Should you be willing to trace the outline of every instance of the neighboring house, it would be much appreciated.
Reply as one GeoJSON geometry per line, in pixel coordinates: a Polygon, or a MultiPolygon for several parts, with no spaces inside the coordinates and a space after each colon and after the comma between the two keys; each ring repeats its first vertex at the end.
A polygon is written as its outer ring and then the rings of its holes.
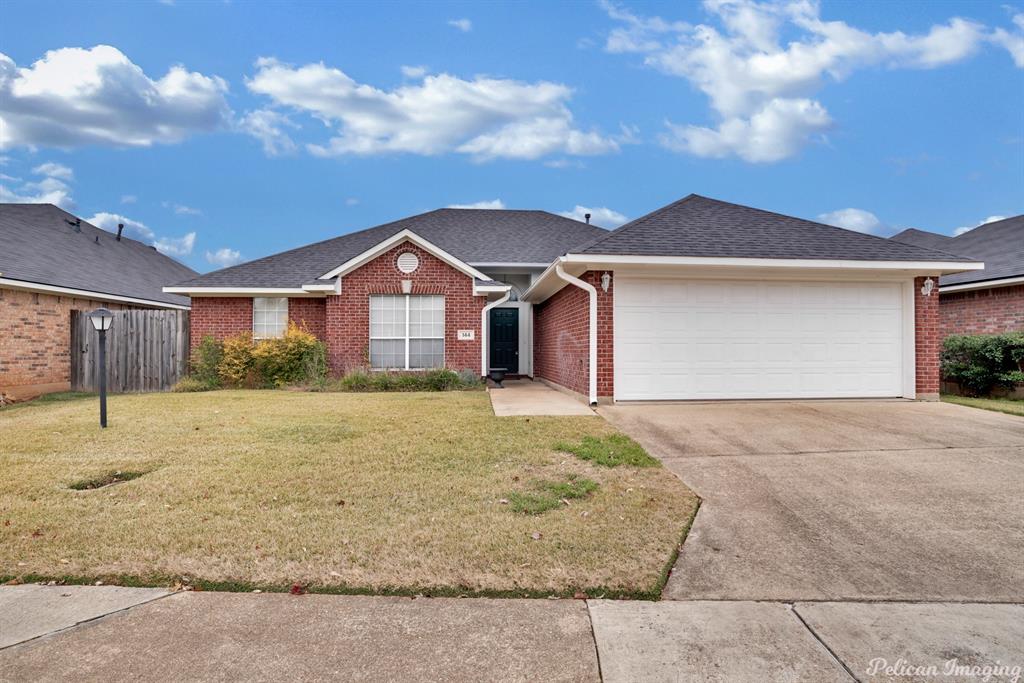
{"type": "Polygon", "coordinates": [[[945,275],[940,278],[940,311],[942,335],[992,333],[1024,330],[1024,215],[982,225],[956,237],[951,237],[914,229],[905,230],[890,238],[895,241],[968,257],[985,263],[985,269],[945,275]]]}
{"type": "Polygon", "coordinates": [[[468,368],[484,374],[492,366],[544,380],[591,401],[763,398],[879,397],[936,398],[938,391],[938,299],[925,284],[929,278],[984,267],[974,260],[716,200],[692,195],[610,232],[541,211],[441,209],[204,275],[164,289],[193,297],[191,341],[251,331],[259,338],[281,334],[289,321],[302,321],[326,343],[331,369],[338,374],[361,366],[377,369],[468,368]]]}
{"type": "Polygon", "coordinates": [[[138,241],[102,230],[51,204],[0,204],[0,392],[17,398],[70,389],[70,310],[91,310],[101,306],[111,309],[140,308],[189,309],[188,297],[162,292],[162,285],[196,275],[193,270],[138,241]]]}

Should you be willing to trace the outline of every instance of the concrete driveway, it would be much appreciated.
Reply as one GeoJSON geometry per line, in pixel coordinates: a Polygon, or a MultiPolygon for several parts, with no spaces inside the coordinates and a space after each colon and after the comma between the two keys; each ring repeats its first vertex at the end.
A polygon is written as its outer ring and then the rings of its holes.
{"type": "Polygon", "coordinates": [[[950,404],[897,401],[812,401],[804,402],[747,402],[608,406],[598,412],[640,442],[704,499],[664,593],[666,598],[726,600],[870,600],[1024,602],[1024,503],[1024,419],[950,404]]]}

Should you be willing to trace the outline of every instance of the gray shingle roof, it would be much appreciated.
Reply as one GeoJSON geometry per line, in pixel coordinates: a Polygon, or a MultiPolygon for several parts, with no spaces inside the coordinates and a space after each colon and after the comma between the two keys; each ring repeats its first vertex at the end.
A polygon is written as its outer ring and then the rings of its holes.
{"type": "Polygon", "coordinates": [[[399,232],[408,229],[466,263],[549,263],[575,245],[608,232],[603,229],[543,211],[525,210],[440,209],[410,217],[213,272],[185,281],[168,284],[201,287],[296,287],[315,279],[399,232]]]}
{"type": "Polygon", "coordinates": [[[68,222],[77,219],[73,215],[51,204],[0,204],[0,277],[34,283],[78,289],[105,294],[138,298],[179,305],[190,305],[189,297],[164,293],[161,287],[196,275],[194,270],[141,242],[125,237],[120,242],[109,232],[82,221],[78,230],[68,222]]]}
{"type": "Polygon", "coordinates": [[[970,261],[970,259],[810,221],[691,194],[680,200],[626,224],[604,236],[571,252],[583,254],[805,259],[902,261],[970,261]]]}
{"type": "Polygon", "coordinates": [[[945,275],[940,278],[940,285],[964,284],[999,279],[1024,276],[1024,214],[980,226],[956,237],[950,237],[913,229],[903,231],[890,239],[913,244],[941,244],[942,249],[986,263],[984,270],[945,275]]]}

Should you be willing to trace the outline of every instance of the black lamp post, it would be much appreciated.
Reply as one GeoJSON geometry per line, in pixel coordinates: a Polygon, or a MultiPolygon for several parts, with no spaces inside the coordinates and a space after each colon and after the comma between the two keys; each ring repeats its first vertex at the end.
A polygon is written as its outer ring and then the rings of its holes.
{"type": "Polygon", "coordinates": [[[113,317],[111,311],[105,308],[101,307],[88,314],[89,319],[99,335],[99,367],[100,415],[100,428],[106,428],[107,424],[106,397],[106,381],[107,377],[105,339],[106,332],[111,326],[113,317]]]}

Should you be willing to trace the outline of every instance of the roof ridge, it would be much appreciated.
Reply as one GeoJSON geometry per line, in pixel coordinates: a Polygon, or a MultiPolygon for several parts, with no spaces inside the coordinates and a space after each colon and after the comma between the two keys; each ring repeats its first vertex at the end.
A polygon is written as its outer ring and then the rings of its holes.
{"type": "MultiPolygon", "coordinates": [[[[586,249],[590,249],[619,234],[627,229],[635,226],[680,204],[693,198],[704,198],[694,193],[690,193],[682,198],[674,201],[666,205],[641,216],[613,230],[608,231],[608,234],[602,236],[595,241],[583,244],[575,248],[581,250],[586,249]]],[[[573,253],[571,250],[566,253],[573,253]]]]}

